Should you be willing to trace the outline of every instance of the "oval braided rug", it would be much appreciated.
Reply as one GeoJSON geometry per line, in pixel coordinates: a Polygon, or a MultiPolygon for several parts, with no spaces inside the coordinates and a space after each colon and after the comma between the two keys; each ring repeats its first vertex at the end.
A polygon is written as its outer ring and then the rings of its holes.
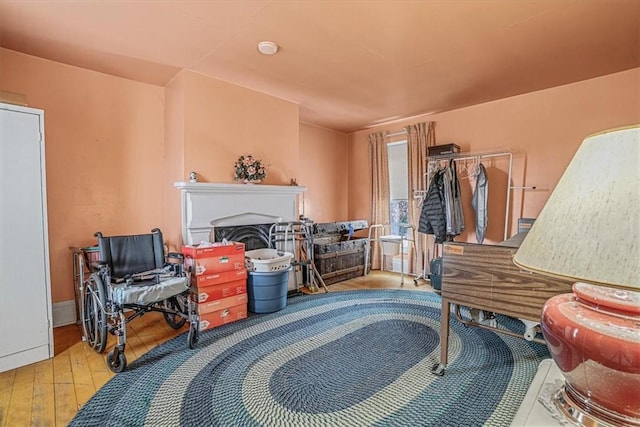
{"type": "MultiPolygon", "coordinates": [[[[197,349],[189,350],[185,333],[157,347],[131,364],[126,371],[115,376],[84,405],[69,425],[114,426],[405,426],[507,426],[515,415],[541,360],[550,356],[545,346],[451,321],[449,363],[443,378],[433,375],[430,369],[439,359],[440,297],[432,293],[406,290],[362,290],[292,297],[284,310],[266,315],[251,315],[246,319],[201,333],[197,349]]],[[[519,322],[499,316],[500,327],[522,330],[519,322]]]]}

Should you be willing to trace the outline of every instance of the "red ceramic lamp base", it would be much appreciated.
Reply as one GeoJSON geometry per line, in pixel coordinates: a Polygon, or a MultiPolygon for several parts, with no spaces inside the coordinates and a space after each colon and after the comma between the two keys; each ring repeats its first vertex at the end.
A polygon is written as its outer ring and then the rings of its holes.
{"type": "Polygon", "coordinates": [[[574,389],[567,383],[553,394],[552,400],[556,407],[566,418],[579,426],[598,427],[611,427],[626,426],[635,427],[640,426],[640,419],[635,419],[620,414],[607,408],[597,404],[587,397],[582,395],[574,389]]]}
{"type": "Polygon", "coordinates": [[[555,403],[572,421],[586,425],[623,425],[640,426],[640,292],[615,289],[579,283],[573,285],[574,294],[559,295],[548,300],[544,307],[541,322],[543,333],[553,359],[565,377],[565,386],[555,395],[555,403]],[[592,424],[581,421],[585,416],[600,423],[592,424]]]}

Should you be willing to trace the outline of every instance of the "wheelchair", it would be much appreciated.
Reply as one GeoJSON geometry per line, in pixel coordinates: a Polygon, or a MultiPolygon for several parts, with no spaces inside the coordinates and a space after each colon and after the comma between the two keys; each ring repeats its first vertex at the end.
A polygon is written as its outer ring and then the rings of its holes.
{"type": "Polygon", "coordinates": [[[153,229],[150,234],[105,237],[99,231],[93,235],[98,239],[99,260],[91,263],[88,279],[81,281],[80,298],[81,321],[84,338],[88,345],[98,353],[103,353],[107,345],[108,333],[117,336],[117,344],[107,355],[106,362],[111,371],[118,373],[126,369],[127,363],[125,352],[127,335],[126,324],[150,311],[161,312],[168,325],[177,330],[189,320],[188,346],[194,349],[198,340],[198,317],[190,294],[189,278],[184,269],[182,254],[174,253],[165,254],[162,234],[159,229],[153,229]]]}

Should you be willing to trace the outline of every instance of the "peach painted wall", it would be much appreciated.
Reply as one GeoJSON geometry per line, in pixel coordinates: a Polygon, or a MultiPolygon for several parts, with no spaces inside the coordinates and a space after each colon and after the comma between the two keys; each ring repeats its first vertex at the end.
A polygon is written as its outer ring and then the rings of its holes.
{"type": "Polygon", "coordinates": [[[347,167],[347,143],[348,139],[346,134],[308,124],[300,123],[300,167],[298,179],[298,184],[307,187],[307,191],[303,196],[301,212],[316,223],[326,222],[345,221],[357,218],[348,218],[347,191],[348,172],[347,167]]]}
{"type": "Polygon", "coordinates": [[[202,179],[211,182],[232,182],[232,165],[241,153],[251,152],[270,164],[267,184],[289,184],[291,178],[300,176],[300,153],[298,108],[296,104],[191,72],[182,72],[165,88],[158,87],[70,66],[0,48],[0,89],[25,94],[31,107],[45,109],[49,235],[53,302],[72,300],[74,296],[70,246],[94,245],[93,233],[118,234],[137,233],[161,226],[170,249],[178,249],[181,244],[179,191],[172,186],[175,181],[184,181],[191,170],[197,171],[202,179]]]}
{"type": "Polygon", "coordinates": [[[205,182],[233,182],[233,164],[241,154],[251,154],[263,160],[268,166],[268,175],[263,183],[277,185],[289,184],[291,178],[297,176],[299,152],[298,140],[299,136],[299,121],[297,104],[202,75],[191,71],[183,71],[185,82],[185,172],[196,171],[205,182]]]}
{"type": "MultiPolygon", "coordinates": [[[[423,121],[436,121],[436,144],[457,143],[464,152],[510,151],[514,153],[512,186],[537,186],[535,191],[513,190],[509,235],[515,232],[515,223],[518,217],[536,217],[583,139],[589,135],[603,130],[640,122],[640,68],[628,71],[453,111],[436,114],[381,126],[349,135],[349,216],[353,218],[369,218],[371,213],[367,135],[374,131],[397,131],[407,124],[423,121]]],[[[503,234],[506,191],[506,161],[485,161],[485,166],[489,166],[489,224],[486,243],[500,241],[503,234]]],[[[468,235],[463,235],[457,240],[475,242],[474,216],[470,204],[471,191],[468,181],[462,181],[464,206],[468,235]]]]}
{"type": "Polygon", "coordinates": [[[94,244],[93,232],[100,231],[104,233],[134,233],[160,226],[163,222],[163,196],[161,180],[164,158],[163,144],[164,134],[164,88],[140,83],[50,61],[0,48],[1,79],[0,89],[26,94],[29,106],[45,110],[45,133],[50,259],[53,303],[74,299],[70,246],[94,244]]]}
{"type": "Polygon", "coordinates": [[[187,70],[182,70],[167,87],[167,151],[180,160],[177,167],[172,157],[166,160],[173,166],[166,168],[167,184],[173,188],[167,191],[166,218],[171,221],[165,225],[166,234],[172,248],[177,248],[176,242],[181,245],[181,217],[179,191],[172,186],[175,181],[187,181],[190,171],[196,171],[200,182],[233,183],[233,165],[241,154],[252,154],[268,165],[268,175],[263,184],[286,185],[299,174],[299,120],[297,104],[187,70]]]}
{"type": "Polygon", "coordinates": [[[189,179],[185,176],[184,155],[185,114],[184,101],[185,94],[183,73],[179,73],[165,88],[165,125],[164,148],[166,155],[164,163],[163,189],[164,193],[164,221],[163,226],[164,240],[171,251],[180,252],[182,243],[181,226],[181,198],[180,191],[174,187],[174,182],[189,179]]]}

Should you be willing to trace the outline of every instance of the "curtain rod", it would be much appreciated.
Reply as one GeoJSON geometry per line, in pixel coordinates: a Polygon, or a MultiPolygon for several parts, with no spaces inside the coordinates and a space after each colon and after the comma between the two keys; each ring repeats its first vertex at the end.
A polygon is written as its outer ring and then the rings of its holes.
{"type": "Polygon", "coordinates": [[[388,138],[407,134],[406,130],[403,129],[392,133],[390,132],[386,132],[384,136],[388,138]]]}

